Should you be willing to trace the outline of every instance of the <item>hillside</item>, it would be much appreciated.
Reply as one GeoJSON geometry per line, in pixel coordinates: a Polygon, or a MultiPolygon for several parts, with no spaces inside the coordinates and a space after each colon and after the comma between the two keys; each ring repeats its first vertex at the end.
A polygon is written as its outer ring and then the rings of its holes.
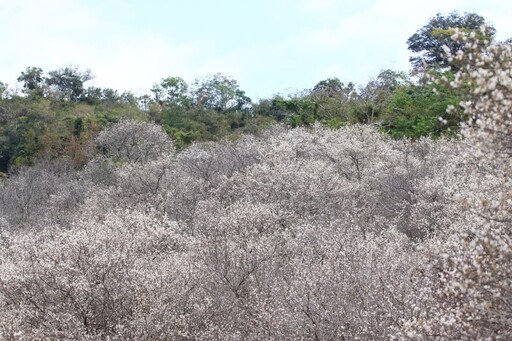
{"type": "Polygon", "coordinates": [[[448,65],[431,67],[417,84],[397,73],[385,71],[369,86],[358,88],[331,78],[296,96],[277,97],[254,104],[229,76],[216,75],[198,81],[191,87],[179,78],[168,78],[156,85],[151,98],[98,89],[95,97],[81,85],[57,87],[53,77],[71,72],[85,83],[87,74],[76,68],[47,73],[29,67],[24,75],[35,72],[37,83],[26,82],[24,93],[8,93],[1,98],[2,170],[7,172],[0,181],[0,338],[7,340],[70,339],[89,340],[136,340],[143,339],[210,340],[471,340],[512,338],[512,148],[512,48],[510,43],[481,40],[487,32],[452,29],[449,36],[464,49],[443,52],[448,65]]]}

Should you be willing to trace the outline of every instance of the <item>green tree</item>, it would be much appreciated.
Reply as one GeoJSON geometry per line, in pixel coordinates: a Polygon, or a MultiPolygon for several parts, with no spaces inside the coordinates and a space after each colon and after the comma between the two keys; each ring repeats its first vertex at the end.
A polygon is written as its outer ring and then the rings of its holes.
{"type": "Polygon", "coordinates": [[[350,94],[353,92],[354,88],[353,82],[346,85],[337,78],[329,78],[319,82],[314,86],[312,90],[312,94],[317,95],[321,95],[329,97],[350,97],[350,94]]]}
{"type": "Polygon", "coordinates": [[[168,77],[163,79],[160,84],[155,84],[151,90],[153,92],[155,101],[159,103],[164,104],[167,106],[171,105],[186,106],[190,105],[190,99],[188,95],[189,86],[186,81],[179,77],[168,77]]]}
{"type": "Polygon", "coordinates": [[[23,83],[24,92],[32,96],[43,96],[44,92],[44,83],[45,79],[42,68],[37,67],[27,67],[25,71],[23,71],[16,81],[23,83]]]}
{"type": "Polygon", "coordinates": [[[240,110],[247,109],[251,103],[251,99],[240,88],[236,80],[232,78],[219,73],[213,75],[200,78],[195,81],[193,95],[195,104],[198,108],[205,109],[212,109],[219,112],[230,110],[240,110]]]}
{"type": "Polygon", "coordinates": [[[347,84],[342,82],[337,78],[328,78],[317,83],[313,88],[308,96],[309,100],[315,103],[315,119],[324,123],[332,127],[338,127],[351,121],[353,116],[355,100],[357,96],[356,90],[354,85],[351,81],[347,84]]]}
{"type": "Polygon", "coordinates": [[[386,107],[392,97],[395,90],[404,85],[412,83],[404,72],[398,72],[391,70],[383,70],[376,78],[371,80],[364,86],[359,89],[357,96],[358,105],[356,109],[356,115],[359,123],[371,123],[380,118],[386,107]]]}
{"type": "Polygon", "coordinates": [[[273,103],[280,111],[280,116],[284,117],[284,121],[288,126],[294,127],[313,124],[314,122],[318,120],[318,104],[316,103],[309,97],[301,94],[297,94],[286,98],[278,97],[274,98],[273,103]]]}
{"type": "Polygon", "coordinates": [[[88,87],[88,88],[84,90],[82,97],[82,101],[86,102],[85,103],[93,105],[101,103],[102,99],[102,95],[103,89],[102,89],[98,87],[88,87]]]}
{"type": "Polygon", "coordinates": [[[383,121],[382,126],[389,134],[396,138],[417,138],[421,136],[430,136],[437,137],[443,134],[450,134],[458,129],[458,125],[462,118],[454,113],[454,114],[447,118],[446,110],[450,104],[452,106],[457,106],[460,101],[460,97],[457,92],[446,87],[436,86],[432,84],[420,85],[409,84],[402,86],[394,91],[390,99],[383,112],[383,121]],[[440,119],[442,116],[447,121],[443,123],[440,119]]]}
{"type": "MultiPolygon", "coordinates": [[[[450,54],[454,55],[458,50],[464,50],[464,43],[452,40],[453,29],[456,28],[466,31],[478,31],[481,26],[486,24],[485,19],[480,15],[473,13],[465,13],[462,15],[457,12],[453,12],[447,15],[438,14],[429,20],[430,21],[407,40],[408,49],[416,54],[409,59],[415,70],[422,71],[426,68],[438,67],[445,68],[451,67],[452,63],[448,59],[444,47],[448,47],[450,54]]],[[[482,38],[490,40],[495,35],[495,29],[491,26],[487,26],[487,30],[482,38]]]]}
{"type": "Polygon", "coordinates": [[[84,89],[83,84],[87,81],[93,78],[90,70],[82,71],[77,66],[69,66],[58,70],[50,71],[46,80],[47,85],[51,87],[56,93],[57,97],[61,100],[79,101],[84,93],[84,89]]]}

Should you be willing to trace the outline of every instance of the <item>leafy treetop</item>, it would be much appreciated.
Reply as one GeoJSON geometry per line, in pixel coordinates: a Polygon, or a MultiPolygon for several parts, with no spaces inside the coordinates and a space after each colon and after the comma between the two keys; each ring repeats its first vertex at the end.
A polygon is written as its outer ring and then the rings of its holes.
{"type": "Polygon", "coordinates": [[[465,13],[462,15],[457,12],[453,12],[445,16],[439,13],[435,16],[424,26],[407,40],[408,49],[416,54],[409,59],[414,69],[421,71],[426,68],[439,67],[444,68],[453,67],[446,56],[445,46],[449,48],[451,55],[464,48],[464,44],[450,39],[453,33],[453,29],[457,28],[466,31],[478,31],[482,25],[487,26],[485,33],[481,38],[491,40],[495,33],[495,29],[491,26],[488,26],[482,16],[474,13],[465,13]]]}

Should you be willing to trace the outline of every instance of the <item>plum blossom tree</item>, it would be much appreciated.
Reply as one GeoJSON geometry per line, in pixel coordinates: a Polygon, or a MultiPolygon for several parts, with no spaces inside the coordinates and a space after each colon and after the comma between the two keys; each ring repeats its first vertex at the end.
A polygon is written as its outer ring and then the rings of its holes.
{"type": "Polygon", "coordinates": [[[0,214],[6,221],[10,222],[10,226],[17,228],[43,226],[48,222],[65,221],[70,213],[82,202],[89,192],[89,187],[72,172],[70,163],[59,160],[52,161],[41,159],[33,167],[22,167],[11,173],[9,180],[0,184],[0,214]]]}
{"type": "Polygon", "coordinates": [[[133,120],[124,120],[104,130],[96,137],[95,142],[99,149],[106,155],[115,161],[130,162],[145,162],[160,155],[165,151],[172,151],[172,142],[160,126],[154,124],[135,121],[133,120]]]}
{"type": "Polygon", "coordinates": [[[194,242],[188,237],[182,236],[176,224],[171,222],[154,212],[114,210],[99,218],[95,218],[85,206],[84,211],[71,229],[63,229],[57,226],[48,226],[43,232],[33,231],[17,235],[4,232],[0,249],[2,257],[0,286],[1,298],[0,316],[2,321],[0,332],[2,339],[59,339],[102,339],[112,337],[116,339],[161,337],[163,332],[167,335],[180,335],[186,332],[186,326],[180,323],[180,315],[186,314],[188,293],[196,282],[188,277],[193,273],[193,268],[187,269],[187,252],[194,242]],[[165,296],[158,296],[166,292],[165,296]]]}
{"type": "Polygon", "coordinates": [[[512,77],[510,71],[512,67],[512,52],[509,44],[478,40],[478,35],[485,35],[485,26],[480,34],[455,31],[452,37],[458,44],[464,45],[464,50],[453,53],[446,47],[446,58],[460,66],[450,86],[467,88],[466,97],[460,104],[471,119],[464,128],[465,144],[462,149],[474,174],[470,190],[459,195],[466,215],[470,217],[469,227],[455,229],[454,237],[434,248],[434,253],[432,270],[438,279],[427,296],[432,307],[405,324],[403,336],[414,339],[510,339],[512,335],[512,312],[510,304],[512,297],[512,213],[512,157],[512,119],[512,77]]]}
{"type": "MultiPolygon", "coordinates": [[[[425,317],[426,311],[439,317],[457,308],[461,298],[447,295],[447,288],[461,277],[449,269],[466,269],[464,262],[474,256],[481,260],[478,270],[497,265],[504,286],[508,280],[503,260],[490,257],[509,241],[503,232],[488,245],[473,232],[474,248],[460,242],[463,234],[489,219],[463,207],[473,207],[502,171],[497,161],[479,168],[460,152],[461,141],[423,139],[394,141],[371,126],[357,125],[334,130],[315,124],[308,128],[288,129],[280,125],[251,137],[213,143],[196,143],[176,154],[163,130],[151,124],[124,120],[99,134],[95,142],[104,154],[91,158],[79,173],[47,171],[30,183],[22,171],[0,183],[0,208],[0,276],[0,340],[43,339],[125,340],[129,339],[274,340],[390,339],[428,335],[419,326],[431,325],[440,335],[455,336],[425,317]],[[17,220],[23,201],[13,201],[16,190],[26,193],[39,188],[28,219],[17,220]],[[433,266],[440,255],[438,241],[449,256],[440,271],[433,266]],[[480,172],[491,169],[485,178],[480,172]]],[[[478,294],[482,281],[477,275],[470,287],[478,294]]]]}

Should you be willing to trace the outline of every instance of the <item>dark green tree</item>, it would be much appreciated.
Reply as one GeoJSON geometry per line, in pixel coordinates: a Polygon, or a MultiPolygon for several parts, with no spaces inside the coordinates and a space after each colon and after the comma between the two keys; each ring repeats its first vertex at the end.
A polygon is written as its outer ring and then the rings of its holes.
{"type": "Polygon", "coordinates": [[[451,68],[452,64],[448,59],[445,54],[443,46],[448,47],[453,54],[464,49],[464,45],[451,39],[453,33],[453,29],[456,28],[466,31],[478,31],[482,25],[486,26],[485,36],[479,38],[490,39],[495,35],[495,30],[492,26],[488,26],[484,18],[478,14],[472,13],[465,13],[462,15],[457,12],[453,12],[447,15],[438,14],[429,20],[430,21],[407,40],[408,49],[416,54],[409,59],[415,70],[420,71],[434,67],[451,68]]]}
{"type": "Polygon", "coordinates": [[[461,97],[457,93],[446,87],[437,86],[433,84],[421,84],[419,85],[409,84],[400,87],[394,91],[383,111],[382,118],[383,119],[382,128],[391,135],[396,138],[417,138],[423,136],[427,136],[438,137],[442,135],[450,135],[457,131],[462,118],[455,113],[449,116],[446,112],[448,105],[457,107],[461,97]],[[445,123],[441,122],[440,117],[447,120],[445,123]]]}
{"type": "Polygon", "coordinates": [[[352,121],[353,107],[357,95],[355,87],[351,81],[347,84],[342,82],[337,78],[328,78],[317,83],[312,89],[307,97],[311,101],[315,103],[315,119],[324,123],[334,128],[338,127],[352,121]]]}
{"type": "Polygon", "coordinates": [[[312,92],[313,95],[321,95],[331,97],[341,97],[339,96],[349,97],[353,91],[354,87],[353,83],[349,83],[346,85],[337,78],[329,78],[319,82],[313,87],[312,92]]]}
{"type": "Polygon", "coordinates": [[[319,119],[318,114],[318,104],[310,97],[308,92],[299,92],[297,93],[288,95],[286,98],[281,96],[275,96],[272,100],[272,105],[275,117],[280,121],[282,120],[283,122],[292,127],[303,126],[307,126],[312,124],[319,119]]]}
{"type": "Polygon", "coordinates": [[[82,71],[77,66],[70,66],[49,72],[46,81],[47,85],[51,87],[55,91],[58,98],[64,100],[79,101],[84,93],[84,89],[83,84],[87,81],[93,78],[92,74],[90,70],[82,71]]]}
{"type": "Polygon", "coordinates": [[[44,90],[44,83],[45,79],[42,68],[37,67],[27,67],[26,70],[21,73],[17,80],[18,82],[22,82],[23,86],[24,92],[32,96],[43,96],[44,90]]]}

